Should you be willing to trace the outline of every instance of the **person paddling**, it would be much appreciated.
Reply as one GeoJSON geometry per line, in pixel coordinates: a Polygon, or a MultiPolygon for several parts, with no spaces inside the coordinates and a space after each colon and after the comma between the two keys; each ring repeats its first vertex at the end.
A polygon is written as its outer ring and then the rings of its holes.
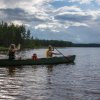
{"type": "Polygon", "coordinates": [[[20,50],[20,45],[19,43],[18,48],[15,48],[15,44],[11,44],[9,48],[8,54],[9,58],[9,60],[14,60],[15,58],[15,52],[19,50],[20,50]]]}
{"type": "Polygon", "coordinates": [[[46,57],[49,58],[53,57],[53,55],[59,55],[61,53],[56,53],[52,52],[54,51],[54,48],[50,45],[49,44],[48,49],[46,52],[46,57]]]}

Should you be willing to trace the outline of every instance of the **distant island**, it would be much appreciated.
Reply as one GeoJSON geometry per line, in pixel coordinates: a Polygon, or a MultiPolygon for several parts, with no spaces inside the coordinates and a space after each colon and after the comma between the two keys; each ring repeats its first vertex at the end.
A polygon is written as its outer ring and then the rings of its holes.
{"type": "Polygon", "coordinates": [[[37,38],[34,38],[34,35],[33,37],[29,29],[26,30],[25,26],[23,25],[14,25],[13,23],[9,24],[5,22],[2,21],[0,24],[0,50],[8,49],[9,45],[12,43],[16,44],[17,46],[19,43],[23,46],[20,47],[25,48],[35,48],[48,47],[46,46],[51,45],[55,47],[100,47],[100,44],[90,43],[92,44],[85,44],[73,43],[69,41],[53,40],[41,40],[37,38]]]}
{"type": "Polygon", "coordinates": [[[98,43],[72,43],[72,47],[100,47],[100,44],[98,43]]]}

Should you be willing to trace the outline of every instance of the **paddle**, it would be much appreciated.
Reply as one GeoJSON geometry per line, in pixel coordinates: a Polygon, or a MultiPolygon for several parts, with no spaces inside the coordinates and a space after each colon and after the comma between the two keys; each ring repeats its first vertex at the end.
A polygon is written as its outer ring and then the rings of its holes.
{"type": "Polygon", "coordinates": [[[62,55],[64,56],[62,57],[64,57],[69,61],[70,61],[64,54],[60,52],[57,48],[53,47],[54,48],[62,55]]]}
{"type": "Polygon", "coordinates": [[[21,46],[22,45],[18,44],[17,49],[20,50],[21,46]]]}
{"type": "Polygon", "coordinates": [[[65,57],[67,56],[64,56],[65,55],[61,53],[58,49],[54,47],[58,52],[65,57]]]}
{"type": "MultiPolygon", "coordinates": [[[[21,50],[21,44],[18,44],[17,49],[17,51],[21,50]]],[[[22,57],[21,51],[19,55],[21,56],[18,57],[19,61],[22,57]]]]}

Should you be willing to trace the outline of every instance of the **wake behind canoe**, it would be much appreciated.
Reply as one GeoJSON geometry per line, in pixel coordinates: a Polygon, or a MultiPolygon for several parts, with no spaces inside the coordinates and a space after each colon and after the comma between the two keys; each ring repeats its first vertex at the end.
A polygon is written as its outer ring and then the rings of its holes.
{"type": "Polygon", "coordinates": [[[75,55],[69,55],[71,56],[63,57],[59,57],[45,58],[41,58],[34,61],[35,60],[30,59],[16,60],[0,59],[0,66],[15,66],[28,65],[47,65],[60,64],[69,63],[73,63],[75,59],[75,55]]]}

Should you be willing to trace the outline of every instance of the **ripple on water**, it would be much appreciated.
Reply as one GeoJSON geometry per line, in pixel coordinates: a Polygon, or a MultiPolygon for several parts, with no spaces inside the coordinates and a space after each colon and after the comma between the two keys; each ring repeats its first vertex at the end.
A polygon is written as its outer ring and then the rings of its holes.
{"type": "MultiPolygon", "coordinates": [[[[100,100],[100,60],[99,62],[100,56],[100,49],[90,48],[68,48],[64,49],[60,49],[61,52],[62,50],[65,55],[67,50],[68,55],[69,54],[75,54],[76,56],[75,64],[73,65],[69,65],[63,64],[59,65],[47,66],[46,65],[40,66],[22,66],[21,68],[19,67],[4,67],[0,68],[0,100],[100,100]]],[[[29,57],[32,53],[36,51],[38,54],[39,52],[38,56],[43,56],[44,49],[39,49],[41,50],[30,50],[30,52],[24,52],[25,56],[25,57],[29,57]]]]}

